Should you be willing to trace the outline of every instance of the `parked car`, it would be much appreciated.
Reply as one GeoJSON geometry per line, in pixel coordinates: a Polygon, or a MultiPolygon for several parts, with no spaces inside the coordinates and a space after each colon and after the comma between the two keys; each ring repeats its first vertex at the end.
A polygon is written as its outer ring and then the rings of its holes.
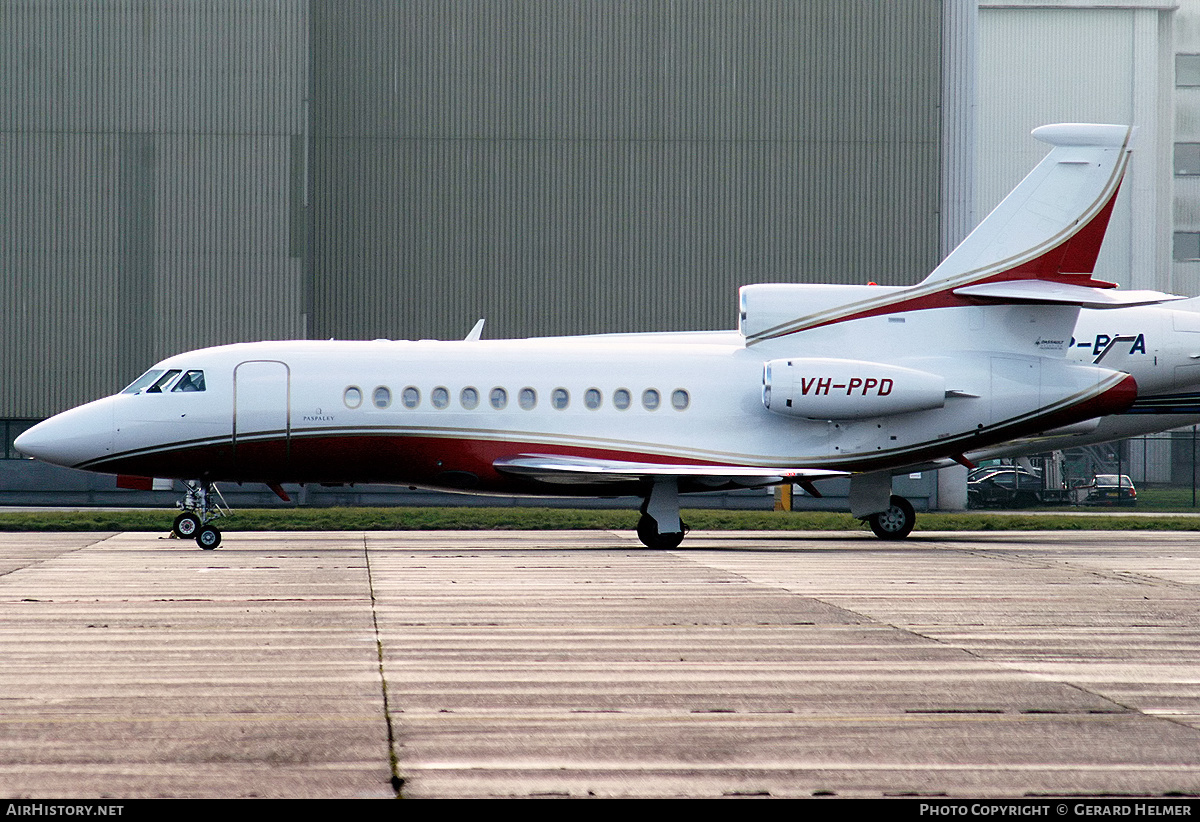
{"type": "Polygon", "coordinates": [[[1099,474],[1086,483],[1074,489],[1073,495],[1077,503],[1085,505],[1136,505],[1137,492],[1129,475],[1099,474]]]}
{"type": "Polygon", "coordinates": [[[978,469],[968,476],[967,491],[967,503],[969,508],[1021,508],[1043,503],[1043,481],[1040,475],[1015,466],[994,466],[990,468],[978,469]]]}

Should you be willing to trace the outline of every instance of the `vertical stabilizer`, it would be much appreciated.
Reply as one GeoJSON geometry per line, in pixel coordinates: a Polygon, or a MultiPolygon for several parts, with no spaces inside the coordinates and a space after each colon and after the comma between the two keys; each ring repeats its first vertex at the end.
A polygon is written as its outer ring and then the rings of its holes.
{"type": "Polygon", "coordinates": [[[953,287],[990,282],[1034,279],[1078,286],[1112,288],[1113,284],[1091,279],[1126,166],[1134,129],[1125,125],[1059,124],[1035,128],[1032,136],[1053,146],[1051,152],[921,284],[953,287]]]}
{"type": "MultiPolygon", "coordinates": [[[[1128,291],[1092,277],[1126,167],[1135,129],[1126,125],[1068,124],[1045,125],[1032,131],[1036,138],[1053,146],[1050,152],[1016,188],[962,241],[928,277],[912,287],[867,289],[843,286],[845,301],[834,305],[812,286],[791,286],[797,293],[785,304],[773,293],[769,318],[749,317],[744,307],[742,327],[748,346],[830,324],[918,310],[1012,303],[1070,306],[1111,307],[1154,303],[1178,298],[1155,291],[1128,291]]],[[[743,305],[764,302],[747,289],[761,289],[765,286],[743,288],[743,305]]]]}

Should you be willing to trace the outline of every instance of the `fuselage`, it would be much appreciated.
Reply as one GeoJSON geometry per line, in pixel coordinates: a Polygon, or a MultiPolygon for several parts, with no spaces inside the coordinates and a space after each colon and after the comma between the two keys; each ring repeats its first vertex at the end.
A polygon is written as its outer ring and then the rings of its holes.
{"type": "MultiPolygon", "coordinates": [[[[959,308],[856,320],[784,340],[750,347],[739,332],[636,334],[479,341],[293,341],[238,344],[199,350],[162,360],[127,390],[54,417],[23,435],[19,448],[51,462],[107,473],[215,481],[283,483],[388,483],[505,493],[591,493],[586,484],[545,487],[495,469],[495,461],[530,454],[645,463],[880,471],[945,458],[1114,412],[1132,402],[1136,388],[1125,373],[1063,357],[1064,344],[1049,353],[1031,339],[1027,354],[989,350],[970,332],[946,333],[959,308]],[[809,376],[795,380],[797,402],[812,401],[814,409],[768,407],[763,374],[773,362],[777,374],[788,364],[804,364],[809,376]],[[906,391],[929,401],[920,410],[876,414],[871,408],[906,391]],[[834,398],[846,419],[819,418],[834,398]],[[937,381],[906,387],[911,374],[936,375],[937,381]],[[878,342],[885,333],[891,341],[884,358],[878,342]]],[[[1020,307],[983,308],[997,329],[1012,327],[1020,307]]],[[[711,490],[713,485],[684,483],[679,490],[711,490]]]]}

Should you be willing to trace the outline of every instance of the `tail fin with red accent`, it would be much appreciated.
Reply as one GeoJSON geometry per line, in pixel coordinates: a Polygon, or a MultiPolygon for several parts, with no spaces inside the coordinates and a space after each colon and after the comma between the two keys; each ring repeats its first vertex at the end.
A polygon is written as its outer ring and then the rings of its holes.
{"type": "Polygon", "coordinates": [[[754,285],[742,288],[742,330],[748,346],[838,322],[915,310],[997,303],[1039,304],[1099,308],[1149,304],[1182,298],[1156,291],[1118,289],[1114,284],[1093,278],[1096,263],[1126,168],[1134,129],[1126,125],[1058,124],[1035,128],[1033,135],[1053,148],[1030,174],[922,282],[908,288],[875,288],[860,286],[754,285]]]}
{"type": "Polygon", "coordinates": [[[1013,280],[1041,280],[1085,287],[1113,288],[1113,284],[1092,279],[1097,258],[1127,165],[1134,128],[1122,125],[1060,124],[1035,128],[1032,136],[1053,146],[1049,154],[921,284],[945,288],[1013,280]]]}
{"type": "Polygon", "coordinates": [[[953,294],[978,300],[1005,302],[1018,301],[1061,303],[1103,308],[1155,303],[1180,298],[1155,291],[1116,290],[1116,285],[1092,277],[1127,165],[1135,129],[1125,125],[1059,124],[1035,128],[1033,136],[1054,148],[1000,204],[920,285],[954,289],[953,294]]]}

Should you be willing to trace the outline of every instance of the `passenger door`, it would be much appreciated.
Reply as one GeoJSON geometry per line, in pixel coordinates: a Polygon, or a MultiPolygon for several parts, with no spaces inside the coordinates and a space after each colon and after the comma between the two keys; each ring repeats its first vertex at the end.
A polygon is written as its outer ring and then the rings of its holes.
{"type": "Polygon", "coordinates": [[[290,454],[290,369],[285,362],[272,360],[256,360],[239,363],[234,372],[233,433],[232,440],[235,465],[240,469],[261,468],[264,476],[270,477],[287,466],[290,454]]]}

